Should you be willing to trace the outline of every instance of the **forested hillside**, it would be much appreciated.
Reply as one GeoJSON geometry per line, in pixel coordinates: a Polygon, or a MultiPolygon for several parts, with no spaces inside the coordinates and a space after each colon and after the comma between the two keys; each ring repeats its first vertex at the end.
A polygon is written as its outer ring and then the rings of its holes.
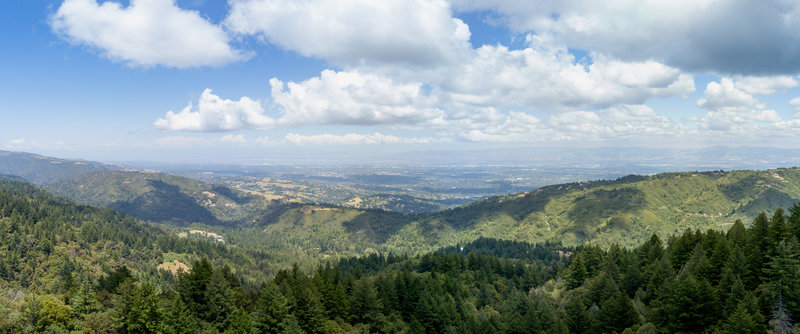
{"type": "Polygon", "coordinates": [[[207,258],[216,265],[229,265],[234,268],[233,273],[245,284],[255,284],[280,269],[280,261],[273,261],[274,254],[235,247],[193,235],[179,236],[159,226],[148,225],[131,216],[108,209],[76,204],[70,200],[58,197],[29,183],[0,178],[0,275],[3,291],[20,289],[56,293],[66,293],[81,279],[97,279],[122,266],[129,268],[135,277],[152,282],[160,288],[166,281],[161,280],[158,268],[166,263],[188,263],[201,258],[207,258]]]}
{"type": "Polygon", "coordinates": [[[791,319],[800,319],[800,206],[795,205],[787,212],[779,209],[770,217],[762,213],[747,227],[738,220],[727,232],[691,230],[662,239],[655,235],[634,248],[585,245],[574,248],[555,243],[533,244],[482,238],[422,255],[377,254],[339,260],[306,273],[296,267],[269,276],[261,285],[247,284],[223,255],[212,263],[200,256],[187,271],[176,274],[149,271],[146,264],[163,249],[164,232],[146,227],[127,216],[100,209],[72,205],[20,182],[2,181],[2,210],[4,266],[0,293],[0,329],[7,332],[170,333],[405,333],[765,333],[768,329],[785,333],[799,329],[791,319]],[[7,266],[19,257],[26,259],[19,265],[7,266]],[[128,249],[120,243],[132,243],[128,249]]]}
{"type": "Polygon", "coordinates": [[[557,240],[569,245],[578,245],[588,241],[606,246],[615,243],[632,247],[655,233],[663,238],[689,228],[727,230],[735,220],[750,221],[763,211],[771,212],[780,207],[788,207],[800,200],[800,167],[772,170],[755,171],[664,173],[651,176],[628,176],[612,181],[598,181],[553,185],[525,193],[489,198],[436,214],[416,222],[398,231],[397,236],[389,239],[389,243],[398,245],[402,243],[446,245],[462,240],[472,240],[481,236],[535,242],[547,240],[557,240]]]}
{"type": "Polygon", "coordinates": [[[132,215],[143,220],[179,224],[200,223],[212,225],[219,224],[233,225],[245,221],[268,207],[271,203],[261,196],[249,194],[226,186],[211,184],[183,177],[160,173],[144,171],[136,171],[126,172],[109,172],[87,173],[51,184],[47,187],[56,193],[85,203],[107,207],[132,215]]]}
{"type": "Polygon", "coordinates": [[[142,172],[111,172],[86,174],[52,184],[50,188],[59,193],[79,200],[120,210],[144,220],[162,223],[176,233],[200,235],[214,234],[227,244],[272,255],[279,260],[278,266],[287,267],[297,262],[303,271],[311,270],[319,261],[367,254],[377,251],[401,254],[418,254],[484,237],[532,242],[552,241],[574,246],[589,242],[605,246],[616,244],[633,247],[654,234],[664,238],[688,228],[726,230],[738,219],[748,223],[761,211],[771,212],[779,207],[788,207],[800,200],[800,168],[759,171],[671,173],[549,186],[525,193],[490,198],[433,214],[408,215],[378,210],[363,210],[329,205],[267,200],[263,197],[221,186],[166,174],[142,172]]]}

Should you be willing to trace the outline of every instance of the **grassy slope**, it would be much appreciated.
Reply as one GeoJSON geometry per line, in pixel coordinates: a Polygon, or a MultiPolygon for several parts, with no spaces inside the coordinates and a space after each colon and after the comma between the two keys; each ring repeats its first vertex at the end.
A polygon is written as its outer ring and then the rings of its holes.
{"type": "Polygon", "coordinates": [[[748,222],[761,211],[771,212],[779,207],[789,207],[800,200],[800,168],[766,171],[740,171],[721,173],[668,173],[645,177],[629,177],[616,181],[586,182],[545,187],[528,193],[491,198],[446,211],[408,226],[389,240],[389,248],[401,248],[404,243],[439,245],[474,239],[483,236],[525,241],[559,240],[569,245],[589,241],[600,244],[618,243],[624,245],[635,245],[653,233],[665,236],[689,228],[725,228],[738,218],[748,222]]]}
{"type": "Polygon", "coordinates": [[[251,216],[254,212],[264,209],[269,203],[262,197],[251,195],[223,186],[210,184],[195,180],[166,174],[146,172],[101,172],[85,174],[49,185],[48,188],[59,194],[87,203],[112,208],[135,216],[141,219],[160,222],[168,221],[182,224],[191,223],[218,224],[238,222],[251,216]]]}
{"type": "MultiPolygon", "coordinates": [[[[490,198],[434,214],[413,215],[296,203],[267,203],[261,199],[245,202],[246,195],[228,189],[228,195],[220,188],[194,180],[161,174],[131,173],[106,173],[80,176],[55,185],[63,188],[60,193],[92,203],[115,207],[113,203],[127,203],[141,212],[128,211],[140,218],[162,218],[151,211],[159,208],[170,209],[173,215],[184,215],[177,221],[206,223],[199,228],[223,235],[230,244],[250,249],[259,249],[284,259],[286,263],[299,262],[311,265],[320,259],[363,254],[374,250],[417,253],[484,237],[532,242],[551,240],[573,245],[588,241],[599,244],[634,245],[655,233],[663,237],[690,228],[725,228],[738,218],[748,223],[761,211],[771,212],[779,207],[789,207],[800,200],[800,168],[765,171],[740,171],[720,173],[668,173],[651,176],[631,176],[612,181],[597,181],[548,186],[531,192],[490,198]],[[217,220],[227,219],[228,224],[213,226],[201,219],[190,220],[197,212],[209,211],[217,220]],[[238,211],[224,212],[218,210],[235,201],[240,202],[238,211]],[[210,207],[204,190],[213,192],[216,205],[210,207]]],[[[175,223],[176,219],[150,219],[175,223]]]]}
{"type": "Polygon", "coordinates": [[[120,166],[87,161],[68,160],[42,156],[36,154],[17,152],[0,151],[0,174],[15,175],[23,178],[35,184],[45,184],[87,173],[104,171],[121,170],[120,166]]]}

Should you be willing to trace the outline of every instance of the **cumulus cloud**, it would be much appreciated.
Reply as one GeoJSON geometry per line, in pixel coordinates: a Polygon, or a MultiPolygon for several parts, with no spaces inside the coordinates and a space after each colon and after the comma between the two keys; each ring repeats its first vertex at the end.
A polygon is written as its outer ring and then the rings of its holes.
{"type": "Polygon", "coordinates": [[[321,75],[299,83],[291,82],[285,85],[282,81],[273,78],[270,82],[272,102],[281,113],[280,123],[286,125],[318,124],[323,125],[341,124],[348,125],[413,125],[426,122],[442,116],[443,111],[436,107],[436,99],[424,93],[421,83],[397,83],[386,77],[354,71],[336,71],[324,70],[321,75]]]}
{"type": "Polygon", "coordinates": [[[403,138],[391,135],[385,135],[377,132],[372,134],[360,134],[352,133],[341,135],[328,134],[310,135],[303,135],[292,133],[286,135],[285,140],[291,144],[300,145],[330,145],[385,144],[414,143],[428,143],[434,141],[429,138],[403,138]]]}
{"type": "Polygon", "coordinates": [[[710,110],[701,121],[705,129],[733,133],[740,133],[747,132],[747,128],[753,127],[755,123],[779,123],[783,119],[773,110],[766,109],[766,105],[744,91],[737,88],[731,79],[723,78],[718,82],[711,82],[706,86],[705,96],[697,101],[697,106],[710,110]]]}
{"type": "Polygon", "coordinates": [[[470,33],[468,27],[460,20],[452,17],[448,2],[441,0],[327,0],[305,1],[279,0],[229,0],[231,8],[224,25],[232,31],[241,34],[260,36],[272,43],[305,56],[321,58],[340,65],[355,65],[364,63],[426,65],[445,63],[459,57],[460,53],[468,50],[470,33]]]}
{"type": "Polygon", "coordinates": [[[791,76],[784,75],[782,76],[758,77],[749,76],[743,77],[739,77],[735,79],[735,86],[746,93],[751,94],[763,94],[761,95],[773,94],[779,91],[799,86],[800,84],[796,79],[791,76]]]}
{"type": "Polygon", "coordinates": [[[221,98],[213,94],[210,89],[205,89],[198,100],[196,108],[192,103],[179,112],[168,111],[164,117],[156,120],[153,124],[156,129],[161,130],[192,131],[200,131],[213,132],[246,129],[262,129],[271,127],[275,124],[275,120],[265,115],[260,102],[247,97],[243,97],[236,101],[221,98]]]}
{"type": "Polygon", "coordinates": [[[112,60],[124,62],[132,66],[142,66],[147,67],[159,65],[178,68],[222,65],[248,58],[245,54],[229,45],[229,37],[223,29],[202,18],[198,12],[182,9],[176,6],[174,0],[131,0],[130,5],[124,8],[119,2],[109,1],[98,4],[96,0],[65,0],[49,20],[53,30],[72,43],[93,47],[112,60]]]}
{"type": "Polygon", "coordinates": [[[800,69],[800,33],[800,2],[787,0],[658,0],[652,1],[624,0],[608,2],[588,0],[565,1],[485,0],[451,0],[454,9],[461,12],[487,10],[497,13],[500,17],[496,20],[519,32],[553,33],[569,47],[596,51],[624,60],[657,60],[686,71],[709,71],[726,74],[766,74],[797,73],[800,69]]]}
{"type": "Polygon", "coordinates": [[[697,106],[711,110],[718,110],[744,108],[754,108],[763,109],[765,105],[746,92],[736,87],[730,78],[723,78],[718,82],[711,82],[707,85],[704,97],[697,101],[697,106]]]}
{"type": "Polygon", "coordinates": [[[286,84],[276,78],[270,79],[272,108],[276,117],[269,117],[260,102],[244,96],[237,101],[222,99],[207,88],[200,97],[195,107],[192,103],[179,112],[168,111],[164,117],[154,121],[154,128],[161,130],[192,131],[228,131],[244,129],[265,129],[278,126],[329,125],[389,125],[396,126],[421,124],[442,117],[443,111],[437,108],[435,99],[424,93],[420,83],[402,84],[381,76],[351,72],[336,72],[326,69],[321,75],[299,83],[291,82],[286,84]]]}
{"type": "Polygon", "coordinates": [[[690,94],[695,89],[692,77],[682,73],[678,70],[653,61],[633,62],[622,62],[597,56],[593,64],[586,66],[576,63],[574,57],[567,49],[533,37],[530,47],[520,50],[511,50],[501,45],[491,46],[485,45],[476,50],[474,59],[456,68],[442,78],[439,86],[441,93],[453,100],[464,103],[483,106],[519,106],[549,110],[571,110],[596,107],[606,107],[616,104],[641,104],[649,98],[690,94]]]}

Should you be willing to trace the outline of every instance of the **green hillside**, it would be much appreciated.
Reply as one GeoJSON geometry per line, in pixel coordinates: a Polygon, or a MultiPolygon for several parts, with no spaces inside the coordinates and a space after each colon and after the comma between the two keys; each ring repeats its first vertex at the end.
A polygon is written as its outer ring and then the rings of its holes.
{"type": "Polygon", "coordinates": [[[142,220],[158,222],[172,222],[178,224],[200,223],[213,225],[218,224],[232,224],[252,216],[257,211],[265,209],[269,202],[262,197],[235,190],[225,186],[210,184],[188,178],[153,172],[103,172],[84,174],[48,185],[49,189],[59,194],[82,202],[106,207],[130,214],[142,220]]]}
{"type": "Polygon", "coordinates": [[[96,279],[122,266],[130,268],[133,274],[141,279],[152,280],[162,275],[158,270],[164,263],[190,263],[201,258],[207,258],[217,265],[229,265],[235,268],[234,273],[243,282],[255,284],[284,266],[280,261],[272,260],[281,256],[252,250],[247,250],[208,240],[202,236],[188,235],[182,236],[160,226],[151,225],[137,220],[133,217],[110,209],[78,204],[72,201],[55,195],[32,184],[0,177],[0,288],[7,287],[6,282],[14,282],[13,288],[34,288],[46,291],[61,291],[59,284],[71,284],[75,282],[64,282],[65,275],[72,274],[73,278],[88,277],[96,279]]]}
{"type": "Polygon", "coordinates": [[[112,171],[124,169],[121,166],[81,160],[69,160],[43,156],[35,154],[19,152],[0,151],[0,174],[19,176],[30,182],[37,184],[45,184],[87,173],[105,171],[112,171]]]}
{"type": "Polygon", "coordinates": [[[338,258],[382,251],[416,254],[483,237],[530,242],[557,241],[571,246],[584,243],[636,245],[655,233],[663,238],[689,228],[726,230],[737,218],[749,223],[761,211],[771,212],[779,207],[790,207],[800,200],[800,168],[761,171],[705,172],[668,173],[649,176],[629,176],[618,179],[565,184],[544,187],[530,192],[489,198],[433,214],[405,215],[392,212],[290,202],[269,202],[258,196],[186,178],[156,173],[130,172],[91,173],[55,183],[50,187],[57,193],[86,202],[119,210],[149,221],[167,223],[179,232],[190,233],[197,230],[215,233],[234,246],[276,254],[287,259],[282,265],[298,262],[308,271],[321,259],[338,258]]]}
{"type": "Polygon", "coordinates": [[[347,208],[300,205],[274,210],[249,224],[240,225],[238,229],[220,230],[218,233],[233,235],[231,241],[254,247],[264,240],[295,248],[307,257],[326,257],[369,253],[374,250],[401,253],[421,253],[483,237],[530,242],[556,241],[569,245],[579,245],[588,242],[607,246],[615,243],[627,246],[637,245],[654,234],[664,238],[690,228],[726,230],[737,220],[749,222],[762,211],[771,212],[780,207],[789,207],[800,201],[800,168],[778,170],[688,173],[668,173],[649,176],[629,176],[611,181],[596,181],[549,186],[525,193],[490,198],[433,214],[403,215],[381,211],[366,211],[347,208]]]}
{"type": "Polygon", "coordinates": [[[725,229],[738,219],[749,222],[762,211],[770,212],[780,207],[789,207],[800,200],[800,168],[757,171],[664,173],[651,176],[627,176],[614,181],[598,181],[566,184],[544,187],[531,192],[490,198],[438,213],[400,230],[397,236],[389,240],[398,246],[405,241],[399,235],[410,237],[417,242],[425,242],[443,245],[484,236],[533,242],[547,240],[557,240],[569,245],[576,245],[587,241],[607,245],[614,243],[625,245],[635,245],[654,233],[664,237],[691,228],[708,229],[725,229]],[[425,234],[417,232],[425,229],[438,232],[425,234]],[[444,236],[435,239],[436,234],[444,236]]]}

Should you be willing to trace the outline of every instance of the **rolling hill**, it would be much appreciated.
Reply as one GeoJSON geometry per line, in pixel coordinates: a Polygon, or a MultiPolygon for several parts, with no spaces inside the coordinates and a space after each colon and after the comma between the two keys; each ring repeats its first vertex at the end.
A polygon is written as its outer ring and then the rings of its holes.
{"type": "Polygon", "coordinates": [[[635,245],[655,234],[666,237],[689,228],[726,230],[737,218],[749,223],[761,211],[771,212],[780,207],[791,207],[800,200],[800,167],[770,170],[663,173],[650,176],[628,176],[618,179],[563,184],[544,187],[528,192],[488,198],[455,208],[428,214],[400,214],[386,211],[293,202],[269,201],[260,196],[226,187],[166,174],[142,172],[106,172],[83,174],[48,186],[55,192],[82,202],[109,207],[148,221],[167,223],[188,230],[190,224],[222,236],[227,242],[250,249],[272,250],[296,259],[314,259],[355,255],[378,251],[391,251],[401,253],[419,253],[483,237],[531,242],[558,241],[570,246],[585,243],[635,245]]]}
{"type": "Polygon", "coordinates": [[[53,183],[47,186],[52,192],[86,203],[111,208],[134,216],[143,220],[159,222],[171,222],[179,224],[200,223],[212,225],[237,223],[251,217],[254,213],[265,209],[271,203],[260,196],[250,194],[220,185],[211,184],[184,177],[145,171],[117,171],[88,173],[53,183]]]}
{"type": "Polygon", "coordinates": [[[71,160],[48,157],[30,153],[18,152],[0,151],[0,174],[12,175],[21,177],[30,182],[41,185],[87,173],[105,171],[113,171],[126,169],[120,165],[78,160],[71,160]]]}
{"type": "MultiPolygon", "coordinates": [[[[239,230],[219,232],[238,235],[231,240],[280,240],[306,251],[308,257],[322,251],[322,257],[354,253],[358,254],[374,250],[401,253],[420,253],[485,237],[530,242],[557,241],[571,246],[587,242],[607,246],[615,243],[627,246],[637,245],[654,234],[664,238],[690,228],[727,230],[738,218],[747,224],[761,212],[771,212],[780,207],[789,208],[800,201],[800,168],[790,168],[761,171],[706,172],[698,173],[667,173],[650,176],[629,176],[611,181],[606,180],[548,186],[529,192],[489,198],[452,209],[432,214],[406,215],[374,210],[361,210],[331,206],[296,205],[273,211],[250,224],[240,225],[239,230]]],[[[254,241],[246,244],[256,246],[254,241]]]]}
{"type": "MultiPolygon", "coordinates": [[[[780,207],[791,207],[800,200],[800,167],[760,171],[662,173],[651,176],[628,176],[612,181],[599,181],[564,184],[545,187],[530,192],[489,198],[435,214],[403,228],[397,233],[412,236],[426,229],[436,231],[435,235],[444,235],[434,243],[447,244],[463,239],[471,240],[481,236],[527,241],[557,240],[572,245],[588,242],[608,245],[612,243],[634,245],[655,233],[663,237],[689,228],[710,229],[726,229],[738,218],[747,223],[762,211],[771,212],[780,207]]],[[[433,242],[430,235],[421,234],[412,240],[433,242]]]]}

